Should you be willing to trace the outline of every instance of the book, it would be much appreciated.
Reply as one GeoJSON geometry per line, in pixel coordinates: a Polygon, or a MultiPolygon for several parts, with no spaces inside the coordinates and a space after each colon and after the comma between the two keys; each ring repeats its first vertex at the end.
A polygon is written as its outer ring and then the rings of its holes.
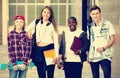
{"type": "Polygon", "coordinates": [[[51,50],[46,50],[44,51],[44,55],[46,63],[46,65],[49,65],[54,64],[53,59],[54,61],[55,55],[55,50],[53,49],[49,49],[51,50]]]}
{"type": "Polygon", "coordinates": [[[75,52],[76,51],[80,49],[81,49],[82,45],[82,40],[81,42],[80,38],[75,36],[74,38],[71,46],[70,49],[75,52]]]}

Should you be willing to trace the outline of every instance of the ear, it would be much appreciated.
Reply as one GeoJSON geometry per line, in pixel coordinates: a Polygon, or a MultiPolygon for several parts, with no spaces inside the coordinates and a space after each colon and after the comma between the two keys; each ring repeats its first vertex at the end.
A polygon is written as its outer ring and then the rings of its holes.
{"type": "Polygon", "coordinates": [[[92,13],[91,15],[91,11],[89,15],[90,15],[91,18],[92,13]]]}

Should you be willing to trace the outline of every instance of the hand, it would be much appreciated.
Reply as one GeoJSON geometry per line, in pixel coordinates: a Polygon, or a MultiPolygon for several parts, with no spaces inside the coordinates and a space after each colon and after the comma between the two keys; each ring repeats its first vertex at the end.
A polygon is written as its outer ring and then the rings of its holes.
{"type": "Polygon", "coordinates": [[[57,59],[57,68],[59,69],[64,68],[63,61],[62,63],[63,60],[61,59],[66,59],[65,55],[64,57],[61,55],[59,55],[57,59]]]}
{"type": "Polygon", "coordinates": [[[101,52],[105,51],[104,47],[100,47],[96,49],[99,53],[103,53],[101,52]]]}
{"type": "Polygon", "coordinates": [[[57,68],[59,69],[64,68],[63,62],[59,62],[58,64],[57,62],[57,68]]]}
{"type": "Polygon", "coordinates": [[[26,65],[25,64],[21,64],[20,69],[21,70],[25,70],[26,69],[26,65]]]}
{"type": "Polygon", "coordinates": [[[27,37],[30,39],[32,39],[32,31],[28,31],[27,33],[27,37]]]}
{"type": "Polygon", "coordinates": [[[40,46],[40,42],[36,42],[37,46],[40,46]]]}
{"type": "Polygon", "coordinates": [[[28,62],[29,65],[32,61],[32,59],[29,59],[28,62]]]}
{"type": "Polygon", "coordinates": [[[16,65],[14,65],[13,68],[13,70],[18,70],[18,66],[16,65]]]}
{"type": "Polygon", "coordinates": [[[74,52],[76,55],[80,55],[80,52],[82,51],[78,50],[74,52]]]}
{"type": "Polygon", "coordinates": [[[54,58],[53,63],[56,64],[57,64],[57,58],[54,58]]]}

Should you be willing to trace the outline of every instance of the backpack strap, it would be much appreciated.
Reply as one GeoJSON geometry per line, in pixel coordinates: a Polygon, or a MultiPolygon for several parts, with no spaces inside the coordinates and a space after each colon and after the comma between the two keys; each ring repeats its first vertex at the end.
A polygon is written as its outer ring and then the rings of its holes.
{"type": "Polygon", "coordinates": [[[40,20],[41,19],[36,19],[35,24],[37,25],[40,20]]]}
{"type": "Polygon", "coordinates": [[[36,27],[40,20],[41,19],[36,19],[35,24],[35,28],[34,32],[32,36],[32,44],[36,45],[36,27]]]}
{"type": "Polygon", "coordinates": [[[35,32],[33,33],[36,33],[36,27],[40,20],[41,19],[36,19],[35,24],[35,32]]]}

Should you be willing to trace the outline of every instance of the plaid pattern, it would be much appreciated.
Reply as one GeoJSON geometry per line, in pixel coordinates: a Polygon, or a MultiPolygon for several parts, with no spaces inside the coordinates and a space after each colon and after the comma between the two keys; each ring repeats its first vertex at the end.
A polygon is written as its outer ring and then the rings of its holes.
{"type": "Polygon", "coordinates": [[[27,38],[27,33],[24,31],[23,31],[19,33],[15,31],[15,29],[9,33],[8,36],[8,54],[10,61],[10,63],[11,61],[13,65],[16,65],[16,61],[24,61],[24,64],[28,65],[27,64],[28,60],[30,56],[31,48],[31,40],[27,38]]]}

